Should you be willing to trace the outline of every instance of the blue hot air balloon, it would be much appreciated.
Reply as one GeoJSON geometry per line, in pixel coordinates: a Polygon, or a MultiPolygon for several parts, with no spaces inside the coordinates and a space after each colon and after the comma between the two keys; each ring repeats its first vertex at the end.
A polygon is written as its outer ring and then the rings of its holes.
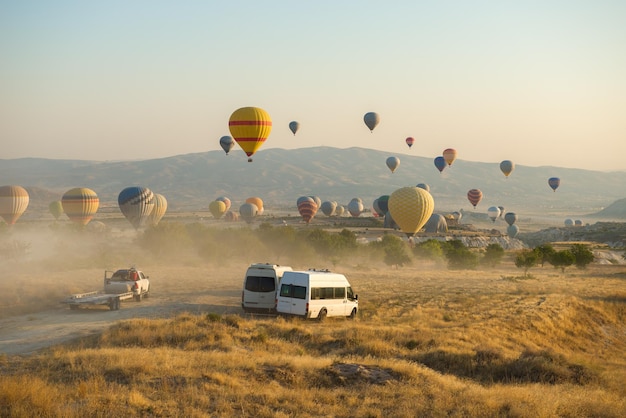
{"type": "Polygon", "coordinates": [[[560,183],[560,178],[556,177],[552,177],[548,179],[548,183],[549,185],[555,192],[558,187],[559,187],[560,183]]]}
{"type": "Polygon", "coordinates": [[[155,205],[153,192],[148,188],[144,187],[132,186],[122,190],[118,196],[118,204],[121,211],[134,228],[138,229],[144,225],[149,218],[155,205]]]}
{"type": "Polygon", "coordinates": [[[443,156],[439,156],[434,159],[434,164],[439,171],[442,172],[445,168],[447,165],[447,164],[443,156]]]}

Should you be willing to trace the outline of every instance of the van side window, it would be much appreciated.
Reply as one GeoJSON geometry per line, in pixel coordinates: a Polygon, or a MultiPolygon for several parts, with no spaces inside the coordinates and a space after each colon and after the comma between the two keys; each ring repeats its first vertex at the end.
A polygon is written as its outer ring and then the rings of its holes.
{"type": "Polygon", "coordinates": [[[346,294],[346,290],[345,287],[341,287],[339,288],[334,288],[334,299],[345,299],[346,294]]]}
{"type": "Polygon", "coordinates": [[[354,293],[351,287],[348,287],[347,290],[347,298],[351,300],[354,300],[354,293]]]}
{"type": "Polygon", "coordinates": [[[311,288],[311,298],[312,300],[316,300],[321,299],[321,289],[319,288],[311,288]]]}
{"type": "Polygon", "coordinates": [[[293,287],[289,284],[282,284],[280,290],[280,296],[287,297],[291,297],[291,287],[293,287]]]}
{"type": "Polygon", "coordinates": [[[306,299],[306,287],[294,285],[286,284],[282,284],[280,288],[280,296],[301,299],[306,299]]]}

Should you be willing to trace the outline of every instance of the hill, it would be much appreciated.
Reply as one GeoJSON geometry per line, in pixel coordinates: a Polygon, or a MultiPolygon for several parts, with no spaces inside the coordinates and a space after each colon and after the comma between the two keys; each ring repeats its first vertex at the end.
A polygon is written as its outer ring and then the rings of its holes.
{"type": "Polygon", "coordinates": [[[605,208],[598,212],[589,216],[597,218],[620,219],[626,219],[626,198],[624,198],[614,202],[605,208]]]}
{"type": "Polygon", "coordinates": [[[233,151],[228,157],[221,151],[181,155],[158,159],[131,161],[110,161],[54,160],[34,158],[0,160],[0,174],[3,184],[19,184],[37,195],[32,197],[29,212],[44,210],[53,198],[59,199],[71,187],[90,187],[98,193],[103,206],[116,206],[118,193],[129,185],[143,185],[167,197],[170,211],[206,210],[209,202],[221,195],[228,195],[236,209],[249,196],[260,196],[270,210],[295,210],[295,200],[302,195],[313,195],[345,205],[354,197],[362,197],[366,208],[370,208],[373,200],[400,187],[424,182],[430,186],[438,211],[474,210],[466,198],[467,191],[472,188],[481,188],[484,197],[475,210],[483,212],[491,205],[503,206],[509,211],[539,215],[571,216],[595,212],[626,195],[626,172],[605,172],[566,168],[517,166],[508,179],[499,171],[499,164],[459,160],[439,174],[431,158],[397,154],[402,164],[392,174],[384,163],[389,154],[381,151],[359,148],[342,149],[329,147],[315,147],[291,150],[270,149],[256,153],[253,163],[248,163],[242,151],[233,151]],[[547,179],[554,176],[561,177],[561,185],[555,193],[548,187],[547,179]]]}

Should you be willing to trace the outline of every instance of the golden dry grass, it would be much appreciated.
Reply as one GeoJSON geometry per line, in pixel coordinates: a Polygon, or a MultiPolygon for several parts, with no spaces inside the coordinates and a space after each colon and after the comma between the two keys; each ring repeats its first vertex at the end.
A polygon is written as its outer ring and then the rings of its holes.
{"type": "MultiPolygon", "coordinates": [[[[494,270],[450,271],[428,263],[395,270],[376,264],[343,264],[334,269],[346,274],[359,295],[361,313],[355,321],[339,319],[324,322],[246,315],[239,309],[239,298],[246,262],[217,266],[201,262],[165,263],[145,258],[139,265],[152,276],[155,289],[143,312],[135,305],[125,305],[120,312],[137,313],[137,317],[114,322],[105,331],[27,356],[0,355],[0,416],[174,416],[197,417],[209,416],[308,417],[395,416],[626,417],[626,272],[624,266],[593,266],[586,270],[569,269],[564,275],[549,267],[532,269],[533,278],[526,278],[509,262],[494,270]]],[[[37,317],[42,308],[34,309],[31,302],[48,307],[70,291],[85,291],[101,285],[101,268],[85,266],[56,268],[44,277],[45,265],[33,263],[37,275],[12,269],[12,283],[1,282],[3,292],[25,284],[32,285],[20,310],[37,317]]],[[[83,317],[113,314],[113,312],[77,313],[83,317]]]]}

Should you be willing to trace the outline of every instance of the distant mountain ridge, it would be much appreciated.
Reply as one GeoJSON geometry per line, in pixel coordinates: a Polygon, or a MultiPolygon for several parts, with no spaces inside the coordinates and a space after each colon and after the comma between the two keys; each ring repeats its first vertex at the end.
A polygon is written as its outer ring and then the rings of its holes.
{"type": "Polygon", "coordinates": [[[98,193],[102,205],[116,205],[119,192],[126,187],[139,184],[167,197],[170,210],[206,210],[210,202],[219,196],[229,196],[235,209],[251,196],[260,196],[268,208],[295,209],[297,197],[304,195],[314,195],[346,205],[354,197],[362,198],[366,208],[371,208],[374,199],[402,187],[425,183],[429,185],[438,211],[465,209],[485,212],[489,206],[504,206],[508,211],[558,214],[598,212],[616,200],[626,198],[626,172],[605,172],[554,167],[531,167],[518,165],[508,179],[500,172],[499,163],[472,162],[459,159],[441,173],[436,169],[431,158],[399,154],[400,165],[392,174],[384,162],[393,153],[361,148],[312,147],[292,150],[270,149],[257,152],[250,164],[240,150],[232,151],[228,156],[222,151],[188,154],[156,159],[133,161],[111,161],[55,160],[35,158],[0,160],[0,183],[21,185],[30,191],[32,208],[46,208],[50,201],[60,199],[63,193],[73,187],[89,187],[98,193]],[[480,188],[485,196],[474,210],[468,201],[465,194],[471,188],[480,188]],[[547,178],[561,177],[561,186],[554,192],[548,187],[547,178]]]}

